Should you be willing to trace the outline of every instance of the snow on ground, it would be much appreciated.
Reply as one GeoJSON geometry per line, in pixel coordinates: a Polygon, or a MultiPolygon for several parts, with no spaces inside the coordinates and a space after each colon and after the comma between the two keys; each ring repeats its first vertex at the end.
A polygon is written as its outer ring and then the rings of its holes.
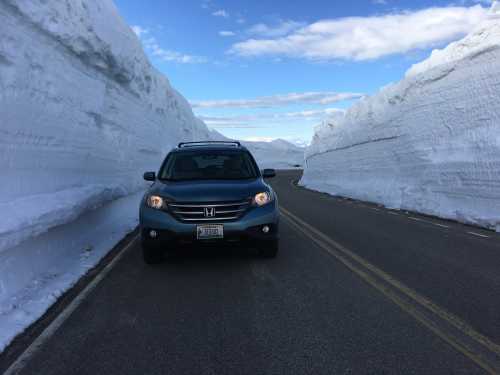
{"type": "Polygon", "coordinates": [[[433,52],[429,59],[412,67],[401,82],[384,87],[378,94],[361,100],[346,112],[344,116],[320,125],[311,145],[306,151],[306,165],[301,184],[310,188],[338,195],[376,202],[392,208],[412,210],[479,225],[500,231],[500,17],[498,5],[493,5],[491,17],[463,40],[453,43],[443,50],[433,52]]]}
{"type": "Polygon", "coordinates": [[[137,209],[143,193],[139,192],[116,200],[96,209],[87,212],[68,224],[56,227],[36,237],[29,239],[14,247],[0,252],[0,274],[2,289],[0,304],[0,353],[15,336],[36,320],[69,288],[82,276],[95,265],[128,233],[135,228],[138,222],[137,209]]]}
{"type": "Polygon", "coordinates": [[[168,150],[181,140],[210,139],[211,134],[206,125],[194,116],[188,102],[171,87],[167,79],[151,66],[137,37],[121,18],[111,0],[66,0],[46,2],[36,2],[29,0],[2,0],[0,4],[0,169],[3,177],[0,189],[0,352],[15,335],[44,312],[56,298],[92,266],[137,223],[138,197],[146,185],[142,178],[143,171],[156,169],[168,150]]]}

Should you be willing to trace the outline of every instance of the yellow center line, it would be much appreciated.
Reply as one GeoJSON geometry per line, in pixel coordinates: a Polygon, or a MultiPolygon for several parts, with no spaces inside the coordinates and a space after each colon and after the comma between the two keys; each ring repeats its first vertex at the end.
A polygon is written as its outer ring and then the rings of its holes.
{"type": "Polygon", "coordinates": [[[470,359],[483,369],[492,374],[500,374],[500,346],[485,336],[481,334],[459,318],[445,310],[375,266],[346,248],[293,214],[280,205],[280,209],[289,223],[328,253],[336,258],[361,278],[384,295],[450,345],[470,359]]]}

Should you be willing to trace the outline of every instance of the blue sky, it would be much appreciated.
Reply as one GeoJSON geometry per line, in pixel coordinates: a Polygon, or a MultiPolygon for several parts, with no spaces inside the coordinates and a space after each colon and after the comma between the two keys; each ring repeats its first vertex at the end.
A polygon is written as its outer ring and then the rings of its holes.
{"type": "Polygon", "coordinates": [[[364,0],[344,1],[318,0],[230,1],[226,0],[114,0],[121,14],[139,36],[151,61],[192,104],[195,112],[210,126],[230,137],[246,139],[282,138],[292,140],[308,141],[313,133],[313,126],[339,110],[347,108],[362,95],[373,93],[386,84],[400,80],[410,66],[428,56],[432,49],[442,47],[466,34],[486,15],[490,0],[429,1],[364,0]]]}

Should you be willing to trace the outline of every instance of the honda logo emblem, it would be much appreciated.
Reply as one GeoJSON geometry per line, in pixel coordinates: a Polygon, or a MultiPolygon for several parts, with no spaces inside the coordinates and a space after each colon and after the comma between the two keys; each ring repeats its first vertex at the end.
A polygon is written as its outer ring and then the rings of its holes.
{"type": "Polygon", "coordinates": [[[215,208],[213,207],[205,207],[204,210],[204,215],[206,218],[210,218],[215,216],[215,208]]]}

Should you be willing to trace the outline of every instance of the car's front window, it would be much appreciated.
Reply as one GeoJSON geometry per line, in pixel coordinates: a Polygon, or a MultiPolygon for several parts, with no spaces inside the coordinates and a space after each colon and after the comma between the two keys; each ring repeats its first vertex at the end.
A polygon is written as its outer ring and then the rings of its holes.
{"type": "Polygon", "coordinates": [[[251,179],[257,177],[258,173],[252,160],[247,152],[223,150],[196,150],[198,151],[172,153],[168,158],[160,173],[160,179],[177,181],[190,180],[206,180],[210,179],[225,180],[251,179]]]}

